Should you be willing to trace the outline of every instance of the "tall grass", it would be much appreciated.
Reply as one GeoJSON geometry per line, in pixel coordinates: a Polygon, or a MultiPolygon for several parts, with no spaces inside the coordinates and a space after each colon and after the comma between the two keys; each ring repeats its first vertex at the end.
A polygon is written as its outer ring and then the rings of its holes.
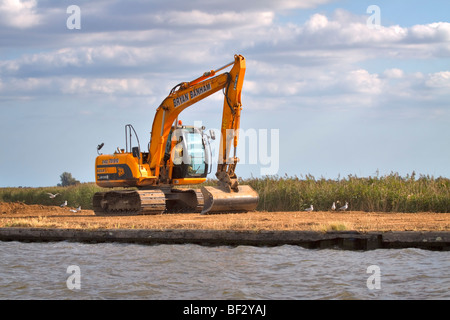
{"type": "Polygon", "coordinates": [[[321,178],[317,179],[309,175],[301,179],[297,177],[268,177],[243,181],[251,186],[259,193],[260,199],[258,210],[275,211],[301,211],[313,204],[315,209],[321,211],[330,210],[332,203],[336,202],[338,206],[342,206],[348,201],[350,210],[360,211],[393,212],[438,212],[445,213],[450,212],[450,178],[437,178],[421,175],[418,179],[414,173],[403,178],[396,173],[378,177],[359,178],[350,174],[347,178],[333,180],[321,178]]]}
{"type": "MultiPolygon", "coordinates": [[[[312,175],[289,177],[268,176],[263,178],[255,178],[240,180],[241,184],[249,185],[258,192],[260,199],[257,210],[272,211],[301,211],[313,204],[316,211],[328,211],[334,201],[339,207],[349,202],[349,210],[372,212],[435,212],[446,213],[450,212],[450,179],[446,178],[421,175],[418,178],[414,172],[406,177],[400,177],[396,172],[388,175],[362,178],[351,175],[345,178],[332,180],[323,178],[317,179],[312,175]]],[[[27,204],[58,205],[67,199],[69,206],[76,207],[80,205],[85,209],[92,209],[92,200],[94,193],[105,190],[92,183],[84,183],[75,186],[65,187],[31,188],[0,188],[0,201],[9,202],[23,202],[27,204]],[[53,200],[48,197],[47,192],[61,194],[53,200]]],[[[215,180],[209,180],[206,184],[213,185],[215,180]]]]}
{"type": "Polygon", "coordinates": [[[92,200],[94,193],[104,190],[93,183],[84,183],[66,187],[52,187],[30,188],[0,188],[0,201],[7,202],[22,202],[26,204],[38,204],[51,206],[52,205],[61,205],[66,199],[69,207],[76,207],[80,206],[86,209],[92,209],[92,200]],[[52,200],[47,193],[60,194],[52,200]]]}

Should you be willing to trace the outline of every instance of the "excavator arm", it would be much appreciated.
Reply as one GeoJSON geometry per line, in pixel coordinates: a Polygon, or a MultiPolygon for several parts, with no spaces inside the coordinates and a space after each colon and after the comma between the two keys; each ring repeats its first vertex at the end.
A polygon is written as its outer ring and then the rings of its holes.
{"type": "Polygon", "coordinates": [[[183,82],[174,87],[158,108],[157,108],[151,133],[151,140],[149,150],[149,164],[151,169],[156,177],[160,176],[160,171],[164,164],[164,151],[171,128],[181,112],[196,103],[216,92],[220,90],[224,90],[224,99],[222,115],[220,145],[218,165],[216,176],[223,187],[237,191],[237,179],[234,172],[238,159],[236,156],[236,150],[238,143],[238,131],[240,125],[241,99],[241,95],[246,66],[244,57],[240,55],[235,55],[234,61],[216,70],[212,70],[203,74],[202,76],[190,82],[183,82]],[[232,65],[232,69],[228,72],[216,75],[220,71],[232,65]],[[229,159],[230,149],[234,150],[233,157],[229,159]]]}

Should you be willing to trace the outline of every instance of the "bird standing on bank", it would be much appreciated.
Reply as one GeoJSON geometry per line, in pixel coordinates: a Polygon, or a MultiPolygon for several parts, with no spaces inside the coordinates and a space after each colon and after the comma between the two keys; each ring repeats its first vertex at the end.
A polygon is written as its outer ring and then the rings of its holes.
{"type": "Polygon", "coordinates": [[[307,211],[309,212],[314,210],[313,205],[312,205],[308,208],[304,210],[307,211]]]}
{"type": "Polygon", "coordinates": [[[70,209],[71,212],[76,213],[81,211],[81,206],[80,206],[76,209],[70,209]]]}
{"type": "Polygon", "coordinates": [[[332,211],[336,210],[336,206],[334,201],[331,208],[332,211]]]}
{"type": "Polygon", "coordinates": [[[59,206],[61,207],[66,207],[67,205],[67,201],[66,199],[64,203],[59,206]]]}
{"type": "Polygon", "coordinates": [[[348,202],[346,202],[344,206],[343,206],[338,210],[344,211],[348,209],[348,202]]]}

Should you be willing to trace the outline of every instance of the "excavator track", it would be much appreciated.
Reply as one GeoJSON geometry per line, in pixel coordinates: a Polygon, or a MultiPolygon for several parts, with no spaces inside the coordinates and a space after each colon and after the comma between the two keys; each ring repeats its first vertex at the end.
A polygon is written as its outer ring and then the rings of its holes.
{"type": "Polygon", "coordinates": [[[93,200],[94,211],[96,215],[111,216],[153,215],[167,213],[199,213],[203,214],[224,213],[235,213],[252,211],[256,209],[259,198],[257,193],[249,186],[239,186],[239,191],[228,191],[218,187],[207,186],[199,189],[166,188],[146,190],[125,190],[101,192],[95,194],[93,200]]]}
{"type": "Polygon", "coordinates": [[[99,192],[94,195],[93,202],[94,211],[96,215],[110,216],[139,215],[150,215],[166,213],[198,213],[202,211],[204,203],[202,189],[172,189],[135,190],[126,190],[103,192],[99,192]]]}
{"type": "Polygon", "coordinates": [[[165,194],[161,190],[155,189],[153,190],[126,190],[103,192],[95,193],[93,200],[93,207],[96,215],[112,216],[135,215],[144,215],[161,214],[166,210],[165,199],[165,194]]]}
{"type": "Polygon", "coordinates": [[[167,212],[174,213],[199,213],[203,210],[204,204],[204,197],[201,189],[182,189],[174,188],[169,191],[166,191],[166,204],[167,212]]]}

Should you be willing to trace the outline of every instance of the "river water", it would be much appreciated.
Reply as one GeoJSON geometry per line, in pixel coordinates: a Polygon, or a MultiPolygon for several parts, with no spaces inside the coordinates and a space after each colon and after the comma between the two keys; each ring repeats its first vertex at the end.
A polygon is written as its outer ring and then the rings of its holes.
{"type": "Polygon", "coordinates": [[[368,251],[350,251],[335,249],[309,249],[288,245],[275,247],[229,246],[210,247],[190,244],[180,245],[146,245],[113,243],[91,244],[68,242],[34,243],[10,242],[0,242],[0,299],[110,299],[219,300],[263,299],[267,300],[289,299],[450,299],[450,252],[440,252],[417,249],[383,249],[368,251]]]}

